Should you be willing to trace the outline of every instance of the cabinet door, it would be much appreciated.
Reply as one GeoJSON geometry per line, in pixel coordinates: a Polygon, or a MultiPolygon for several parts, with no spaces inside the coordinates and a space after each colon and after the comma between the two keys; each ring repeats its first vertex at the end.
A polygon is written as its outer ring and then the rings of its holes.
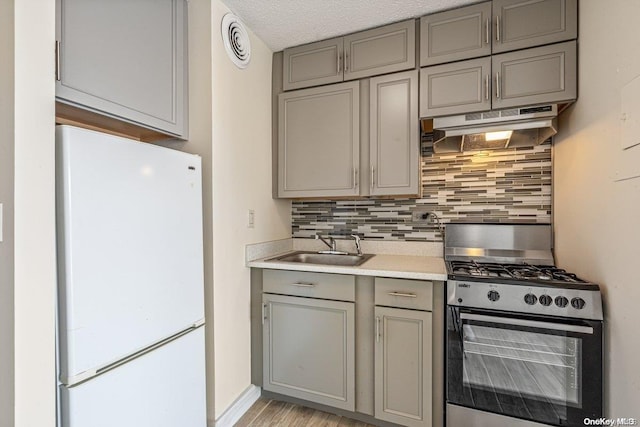
{"type": "Polygon", "coordinates": [[[420,65],[425,66],[489,55],[491,54],[491,25],[490,21],[491,13],[491,2],[485,2],[470,6],[430,15],[421,18],[420,31],[420,65]]]}
{"type": "Polygon", "coordinates": [[[306,197],[351,196],[358,194],[359,135],[359,82],[351,82],[279,94],[278,162],[279,178],[279,197],[306,197]]]}
{"type": "Polygon", "coordinates": [[[284,50],[283,59],[283,87],[285,91],[290,90],[326,84],[339,82],[343,81],[342,59],[343,53],[343,37],[332,39],[287,49],[284,50]]]}
{"type": "Polygon", "coordinates": [[[59,73],[56,85],[56,95],[59,101],[180,136],[186,136],[187,127],[187,109],[186,82],[187,75],[186,36],[186,0],[87,1],[83,0],[57,0],[57,22],[56,35],[59,42],[59,73]]]}
{"type": "Polygon", "coordinates": [[[375,366],[375,418],[411,427],[426,427],[432,425],[432,314],[428,312],[382,307],[375,306],[376,327],[375,366]]]}
{"type": "Polygon", "coordinates": [[[351,411],[355,411],[355,349],[354,322],[355,310],[354,303],[339,302],[297,297],[263,294],[263,389],[270,391],[351,411]]]}
{"type": "Polygon", "coordinates": [[[493,53],[497,53],[574,39],[577,37],[577,0],[493,0],[493,7],[494,23],[493,53]]]}
{"type": "Polygon", "coordinates": [[[409,20],[370,30],[357,33],[344,37],[344,65],[344,80],[350,80],[414,68],[415,64],[415,20],[409,20]]]}
{"type": "Polygon", "coordinates": [[[373,78],[370,81],[370,195],[418,194],[420,167],[419,150],[418,85],[418,71],[415,70],[373,78]]]}
{"type": "Polygon", "coordinates": [[[492,70],[494,74],[495,88],[493,92],[492,107],[496,109],[535,104],[575,100],[577,96],[577,78],[576,41],[529,49],[492,56],[492,70]]]}
{"type": "Polygon", "coordinates": [[[491,57],[485,57],[477,59],[442,65],[422,68],[420,72],[420,117],[430,117],[491,110],[490,90],[491,92],[491,57]]]}

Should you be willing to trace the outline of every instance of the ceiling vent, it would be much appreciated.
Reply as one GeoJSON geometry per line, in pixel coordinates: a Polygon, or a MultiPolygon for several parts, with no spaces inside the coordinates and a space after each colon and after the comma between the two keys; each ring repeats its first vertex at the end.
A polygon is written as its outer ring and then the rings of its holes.
{"type": "Polygon", "coordinates": [[[225,48],[228,55],[231,60],[238,68],[242,69],[246,68],[249,64],[251,56],[251,49],[249,36],[245,27],[238,17],[230,13],[223,15],[221,28],[222,36],[225,48]]]}

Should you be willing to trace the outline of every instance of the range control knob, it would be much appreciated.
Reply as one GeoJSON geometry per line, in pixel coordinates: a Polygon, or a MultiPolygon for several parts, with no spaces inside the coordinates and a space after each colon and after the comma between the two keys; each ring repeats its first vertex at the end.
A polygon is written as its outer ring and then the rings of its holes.
{"type": "Polygon", "coordinates": [[[555,298],[555,305],[561,308],[563,308],[567,306],[569,301],[568,300],[566,297],[562,296],[559,296],[555,298]]]}
{"type": "Polygon", "coordinates": [[[487,296],[490,301],[494,302],[499,300],[500,298],[500,294],[496,291],[492,290],[488,292],[487,296]]]}
{"type": "Polygon", "coordinates": [[[537,300],[537,298],[534,294],[530,293],[529,293],[524,296],[524,300],[526,304],[531,305],[532,305],[536,304],[537,300]]]}
{"type": "Polygon", "coordinates": [[[553,303],[553,299],[548,295],[544,294],[539,297],[539,302],[544,306],[549,306],[553,303]]]}
{"type": "Polygon", "coordinates": [[[584,300],[584,299],[578,297],[572,299],[571,302],[572,307],[576,309],[583,309],[586,304],[586,303],[584,300]]]}

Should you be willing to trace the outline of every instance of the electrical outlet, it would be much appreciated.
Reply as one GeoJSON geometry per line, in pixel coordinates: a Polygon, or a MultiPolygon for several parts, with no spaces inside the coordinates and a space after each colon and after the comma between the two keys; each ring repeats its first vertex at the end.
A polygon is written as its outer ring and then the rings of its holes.
{"type": "Polygon", "coordinates": [[[431,212],[429,209],[423,208],[414,208],[411,212],[411,221],[415,223],[427,223],[431,222],[431,212]]]}

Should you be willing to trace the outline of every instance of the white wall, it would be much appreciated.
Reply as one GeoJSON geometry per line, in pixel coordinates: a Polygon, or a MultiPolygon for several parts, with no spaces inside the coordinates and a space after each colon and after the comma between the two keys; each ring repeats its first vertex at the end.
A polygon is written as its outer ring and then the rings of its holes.
{"type": "Polygon", "coordinates": [[[244,248],[245,244],[290,237],[290,202],[273,200],[271,196],[271,92],[272,51],[259,39],[251,33],[252,58],[249,67],[244,70],[237,69],[228,58],[223,46],[220,31],[221,18],[229,9],[218,0],[212,0],[212,15],[213,143],[214,290],[215,364],[215,419],[219,417],[250,384],[250,270],[244,266],[244,248]],[[255,209],[255,229],[247,228],[247,209],[255,209]]]}
{"type": "Polygon", "coordinates": [[[54,95],[55,2],[51,0],[35,0],[30,2],[18,1],[14,2],[15,60],[15,92],[14,115],[15,143],[15,206],[14,288],[15,378],[15,426],[20,427],[53,427],[55,423],[55,349],[54,345],[56,270],[55,221],[54,95]]]}
{"type": "Polygon", "coordinates": [[[639,217],[640,205],[640,178],[619,182],[614,180],[629,172],[640,174],[640,146],[623,153],[620,148],[621,123],[620,119],[622,87],[640,74],[640,33],[637,26],[640,4],[637,0],[580,1],[579,78],[579,101],[561,118],[560,131],[554,150],[554,194],[556,253],[559,265],[601,285],[605,300],[606,367],[605,412],[612,417],[640,417],[640,370],[637,363],[640,352],[640,311],[637,306],[640,299],[640,281],[638,275],[640,231],[639,217]]]}
{"type": "Polygon", "coordinates": [[[13,307],[13,265],[14,261],[13,252],[13,208],[14,164],[13,123],[14,86],[13,37],[13,1],[0,1],[0,201],[3,205],[3,219],[2,228],[3,240],[0,244],[0,427],[13,427],[14,384],[13,377],[14,350],[13,341],[14,316],[13,307]]]}
{"type": "Polygon", "coordinates": [[[188,5],[189,99],[189,141],[170,140],[158,142],[159,145],[199,155],[202,159],[203,199],[203,225],[204,267],[207,371],[207,408],[209,417],[213,420],[214,414],[215,393],[214,384],[214,346],[213,266],[213,227],[212,210],[213,206],[212,195],[213,186],[212,171],[212,84],[211,71],[212,65],[211,2],[207,0],[189,0],[188,5]]]}

